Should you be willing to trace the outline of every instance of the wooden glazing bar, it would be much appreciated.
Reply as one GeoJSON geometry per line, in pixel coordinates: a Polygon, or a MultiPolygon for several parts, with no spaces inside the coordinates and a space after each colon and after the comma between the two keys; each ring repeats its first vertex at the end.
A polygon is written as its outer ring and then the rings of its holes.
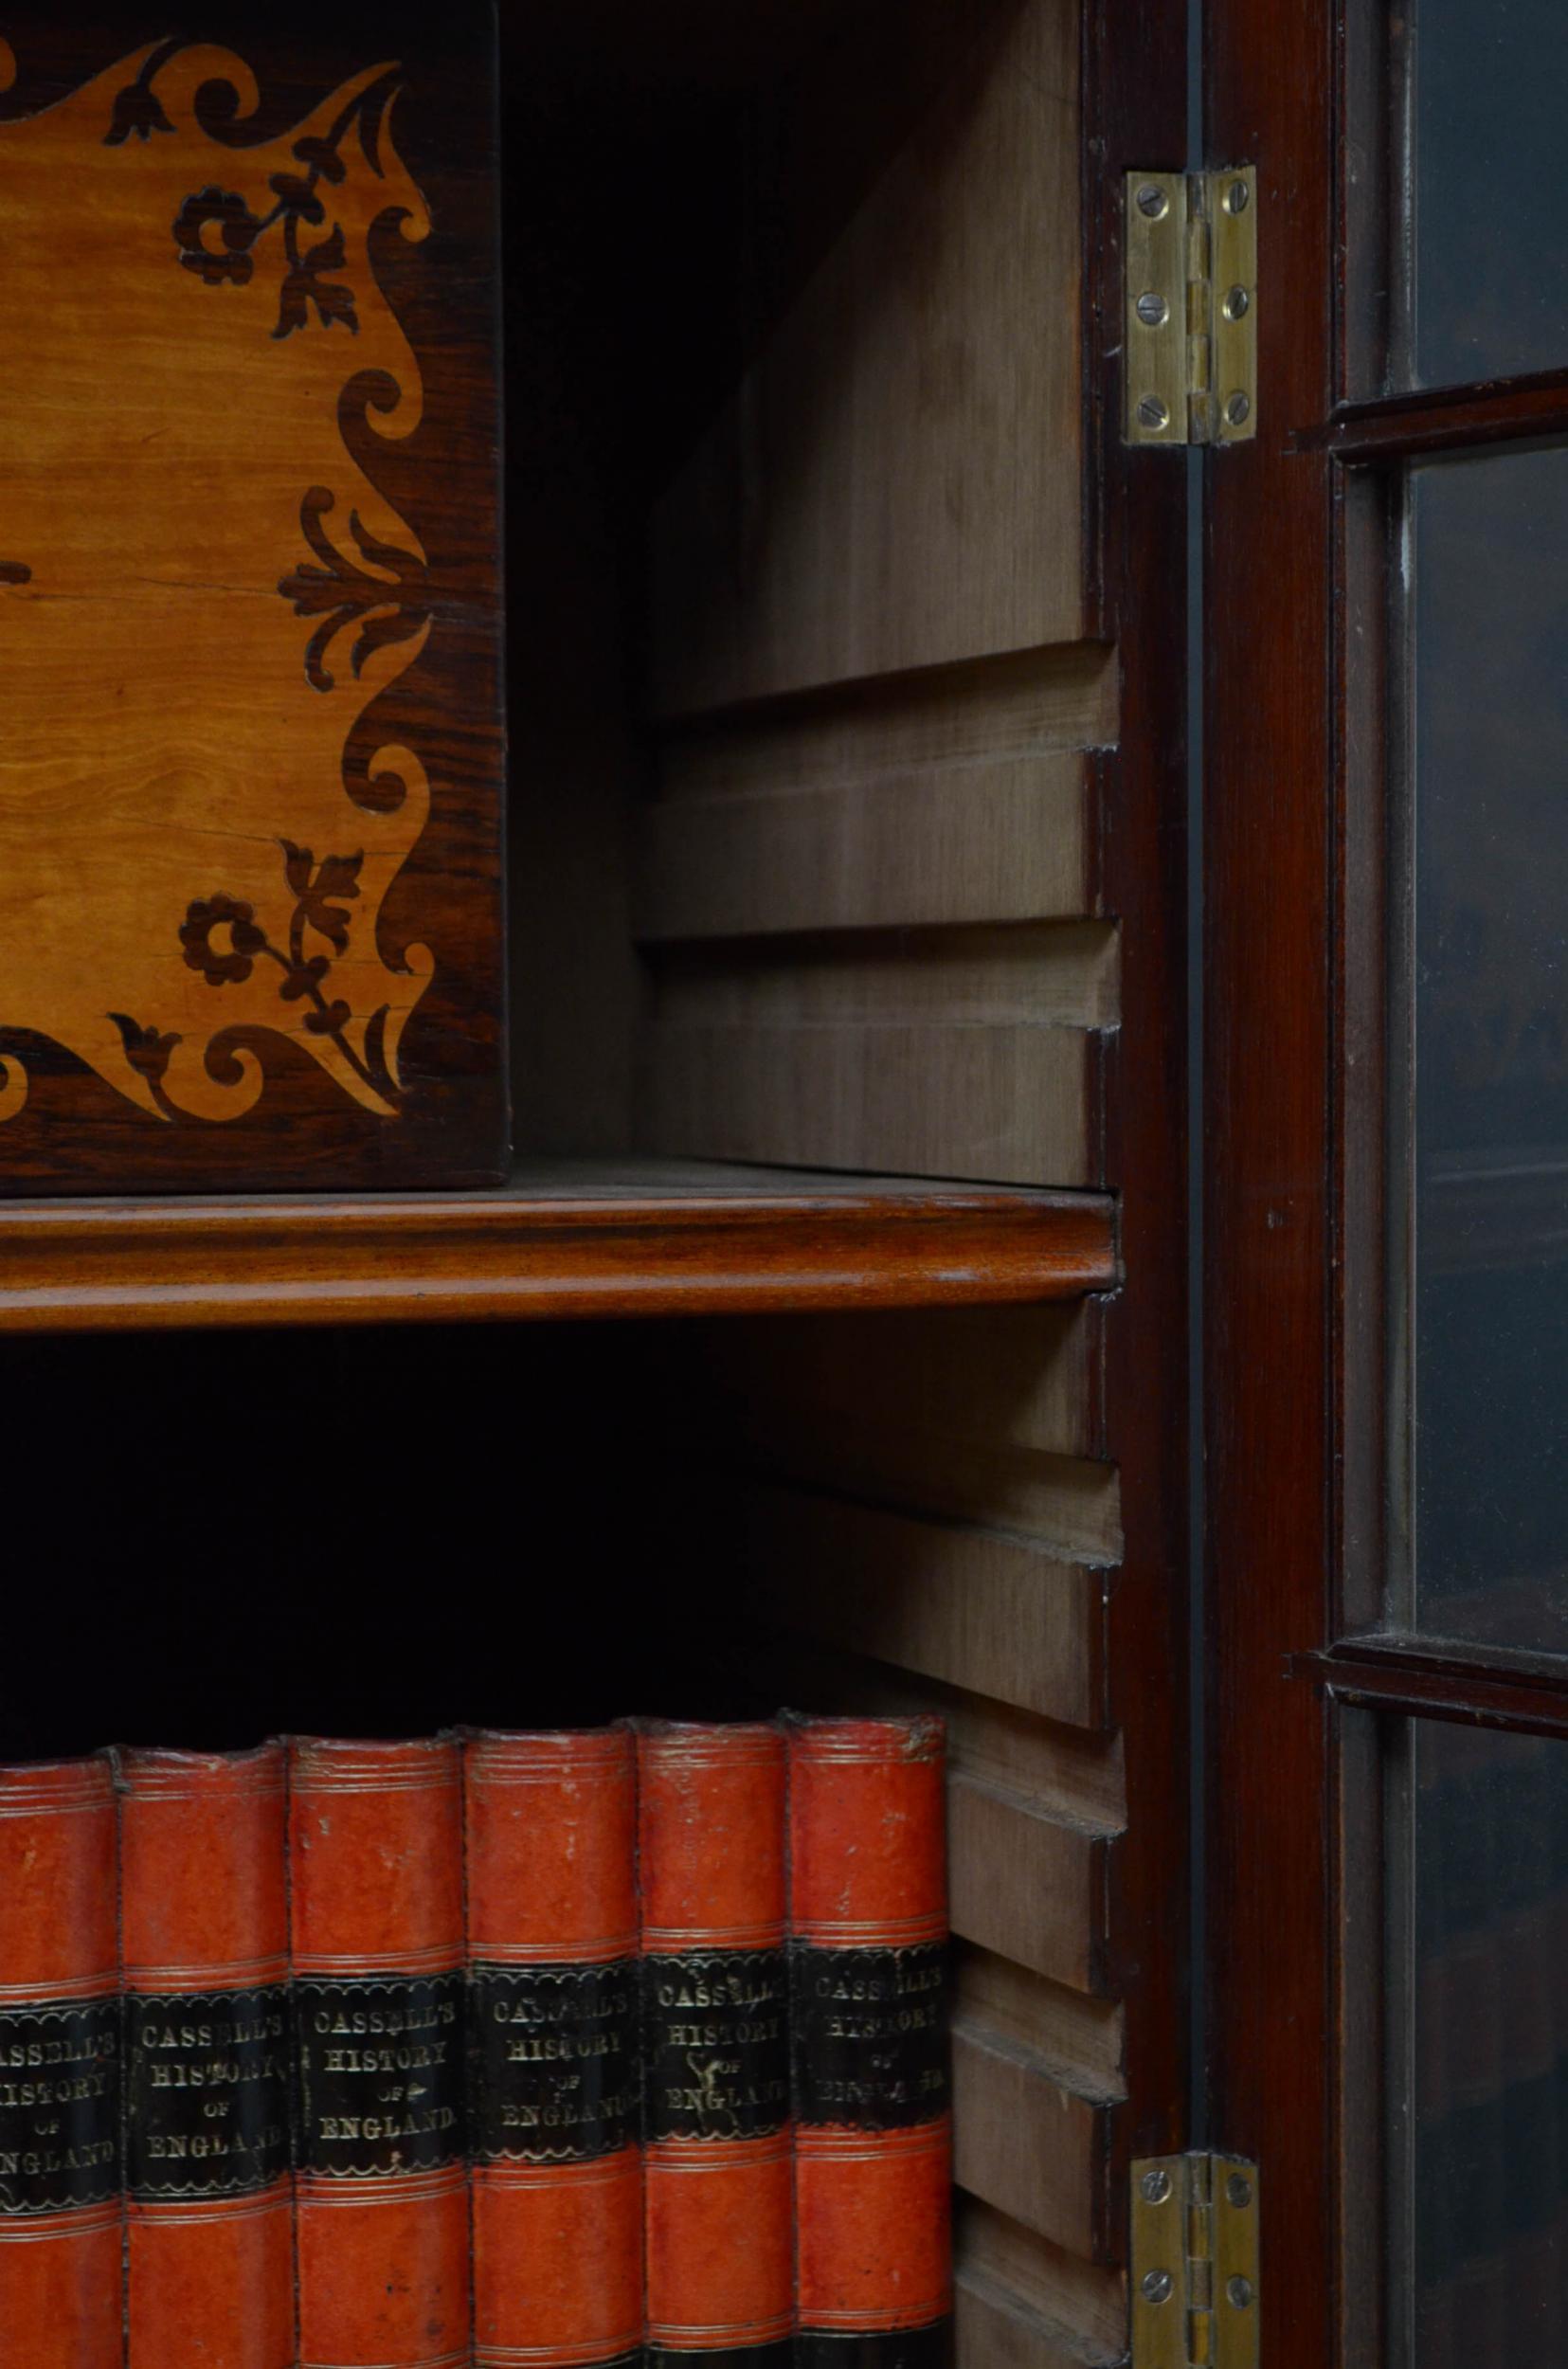
{"type": "Polygon", "coordinates": [[[1337,1702],[1415,1716],[1441,1717],[1491,1727],[1547,1733],[1568,1733],[1568,1663],[1555,1679],[1543,1675],[1539,1668],[1480,1667],[1470,1652],[1453,1660],[1440,1653],[1424,1653],[1403,1640],[1389,1650],[1352,1643],[1293,1657],[1291,1674],[1323,1686],[1337,1702]]]}
{"type": "Polygon", "coordinates": [[[1301,431],[1296,439],[1302,449],[1322,449],[1343,461],[1408,460],[1437,452],[1489,443],[1568,434],[1568,371],[1420,391],[1339,407],[1324,425],[1301,431]]]}

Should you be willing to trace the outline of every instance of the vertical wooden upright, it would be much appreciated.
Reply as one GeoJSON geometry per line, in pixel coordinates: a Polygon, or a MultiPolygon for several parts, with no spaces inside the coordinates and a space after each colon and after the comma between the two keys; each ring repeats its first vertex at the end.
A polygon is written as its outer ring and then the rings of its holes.
{"type": "Polygon", "coordinates": [[[1215,159],[1256,164],[1260,278],[1258,437],[1210,462],[1206,498],[1213,588],[1206,635],[1205,1029],[1205,1332],[1212,1765],[1222,1789],[1212,1828],[1207,1975],[1217,2034],[1211,2067],[1215,2125],[1227,2146],[1262,2159],[1263,2340],[1270,2361],[1312,2369],[1332,2359],[1336,2295],[1326,2270],[1335,2189],[1328,2146],[1328,1873],[1332,1826],[1328,1710],[1314,1687],[1282,1682],[1290,1657],[1325,1642],[1335,1482],[1333,1264],[1339,1229],[1331,1190],[1335,943],[1343,910],[1335,870],[1334,700],[1329,638],[1336,525],[1330,460],[1304,432],[1324,422],[1333,399],[1335,33],[1324,6],[1266,10],[1245,0],[1211,0],[1206,11],[1206,132],[1215,159]]]}

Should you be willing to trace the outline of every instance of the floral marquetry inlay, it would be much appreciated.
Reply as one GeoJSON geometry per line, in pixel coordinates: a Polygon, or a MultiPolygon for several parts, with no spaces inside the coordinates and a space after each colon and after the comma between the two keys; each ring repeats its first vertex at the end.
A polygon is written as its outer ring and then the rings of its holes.
{"type": "MultiPolygon", "coordinates": [[[[397,63],[377,60],[277,138],[246,137],[261,98],[248,64],[225,49],[169,40],[138,51],[52,106],[0,121],[7,331],[0,399],[0,1029],[53,1040],[157,1121],[181,1124],[243,1114],[265,1094],[269,1039],[287,1038],[361,1108],[391,1118],[400,1111],[399,1040],[433,972],[428,950],[389,927],[382,907],[426,823],[431,793],[422,758],[405,745],[349,747],[369,707],[424,648],[433,606],[421,539],[352,457],[344,422],[402,440],[422,418],[422,372],[373,268],[371,233],[424,239],[428,211],[394,144],[397,63]]],[[[5,1053],[0,1118],[27,1102],[28,1062],[5,1053]]],[[[16,56],[0,41],[0,90],[15,81],[16,56]]]]}

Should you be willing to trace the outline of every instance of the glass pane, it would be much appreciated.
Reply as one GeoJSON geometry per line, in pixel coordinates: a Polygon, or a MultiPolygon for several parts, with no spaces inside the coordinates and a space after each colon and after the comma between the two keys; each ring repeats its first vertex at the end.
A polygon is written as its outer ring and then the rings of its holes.
{"type": "Polygon", "coordinates": [[[1413,321],[1406,326],[1406,367],[1395,369],[1401,383],[1439,385],[1568,366],[1568,25],[1561,0],[1416,0],[1410,27],[1411,264],[1413,321]]]}
{"type": "Polygon", "coordinates": [[[1414,1532],[1407,1547],[1416,1625],[1469,1641],[1568,1651],[1568,451],[1555,450],[1424,467],[1411,473],[1414,552],[1411,721],[1415,790],[1410,872],[1414,1043],[1411,1496],[1414,1532]]]}
{"type": "Polygon", "coordinates": [[[1404,2369],[1456,2369],[1473,2362],[1549,2364],[1568,2360],[1568,1745],[1432,1722],[1406,1728],[1407,1787],[1390,1860],[1409,1876],[1392,1923],[1394,2236],[1391,2358],[1404,2369]]]}

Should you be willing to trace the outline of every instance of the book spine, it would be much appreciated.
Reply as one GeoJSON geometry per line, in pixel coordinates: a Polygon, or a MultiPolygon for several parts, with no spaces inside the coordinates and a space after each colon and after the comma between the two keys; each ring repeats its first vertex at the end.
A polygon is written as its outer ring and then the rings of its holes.
{"type": "Polygon", "coordinates": [[[284,1748],[277,1744],[235,1757],[153,1749],[120,1756],[121,1941],[123,1966],[129,2369],[161,2369],[184,2356],[215,2369],[292,2369],[296,2342],[289,2112],[290,2043],[284,1748]]]}
{"type": "Polygon", "coordinates": [[[648,1726],[639,1735],[648,2348],[655,2369],[693,2360],[784,2369],[794,2325],[784,1862],[784,1749],[776,1727],[648,1726]]]}
{"type": "Polygon", "coordinates": [[[484,2369],[516,2363],[594,2369],[639,2360],[643,2336],[642,2179],[639,2132],[635,1744],[627,1728],[574,1733],[479,1733],[467,1741],[465,1781],[476,2360],[484,2369]]]}
{"type": "Polygon", "coordinates": [[[296,1740],[291,1746],[289,1821],[297,2085],[297,2233],[300,2369],[466,2369],[470,2360],[469,2236],[464,2102],[462,1834],[460,1753],[454,1741],[439,1739],[404,1744],[296,1740]]]}
{"type": "Polygon", "coordinates": [[[120,2369],[122,2355],[122,2230],[116,1807],[111,1765],[105,1758],[0,1769],[0,2369],[120,2369]]]}
{"type": "Polygon", "coordinates": [[[801,2369],[930,2369],[949,2357],[951,2338],[950,2094],[943,1725],[936,1719],[790,1722],[791,1990],[796,2136],[797,2264],[801,2369]]]}

